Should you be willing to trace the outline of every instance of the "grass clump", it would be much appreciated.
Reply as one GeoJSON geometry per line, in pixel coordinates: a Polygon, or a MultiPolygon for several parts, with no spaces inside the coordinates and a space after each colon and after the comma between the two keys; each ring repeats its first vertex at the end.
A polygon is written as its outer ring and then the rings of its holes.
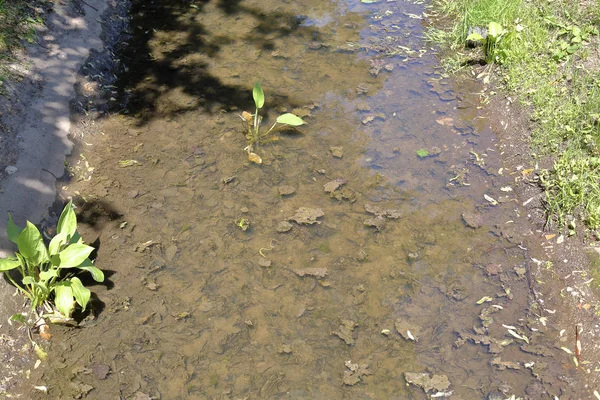
{"type": "Polygon", "coordinates": [[[600,21],[600,2],[574,2],[566,0],[547,1],[541,0],[436,0],[431,7],[439,19],[437,26],[446,25],[446,29],[430,28],[426,36],[448,50],[442,61],[452,73],[473,64],[485,64],[485,81],[493,72],[500,83],[526,106],[530,106],[535,127],[531,140],[532,152],[538,156],[549,157],[553,160],[552,168],[541,171],[540,180],[546,193],[546,207],[548,222],[562,229],[577,219],[583,221],[591,230],[600,227],[600,60],[597,49],[600,45],[598,28],[600,21]],[[471,49],[466,47],[468,36],[485,29],[492,24],[499,24],[503,31],[491,52],[484,46],[471,49]]]}

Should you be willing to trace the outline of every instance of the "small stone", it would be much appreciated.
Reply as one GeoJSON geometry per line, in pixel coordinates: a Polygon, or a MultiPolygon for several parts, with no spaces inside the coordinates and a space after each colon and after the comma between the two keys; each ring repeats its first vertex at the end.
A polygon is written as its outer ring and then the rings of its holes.
{"type": "Polygon", "coordinates": [[[110,371],[110,367],[109,366],[104,364],[95,363],[89,366],[92,371],[93,374],[96,379],[102,380],[106,379],[110,371]]]}
{"type": "Polygon", "coordinates": [[[264,258],[260,258],[258,262],[258,265],[261,267],[267,268],[271,266],[272,264],[273,263],[269,260],[264,258]]]}
{"type": "Polygon", "coordinates": [[[18,168],[14,166],[7,166],[5,169],[5,173],[7,173],[9,175],[16,173],[18,170],[18,168]]]}
{"type": "Polygon", "coordinates": [[[463,212],[461,216],[465,224],[469,227],[475,229],[481,227],[483,218],[481,214],[477,212],[471,212],[465,211],[467,212],[463,212]]]}
{"type": "Polygon", "coordinates": [[[294,193],[295,193],[296,189],[292,186],[288,185],[283,185],[278,187],[278,191],[281,196],[288,196],[294,193]]]}
{"type": "Polygon", "coordinates": [[[450,117],[444,116],[446,117],[441,117],[437,119],[436,120],[437,123],[444,126],[452,126],[454,123],[454,119],[450,117]]]}
{"type": "Polygon", "coordinates": [[[329,150],[333,157],[338,158],[342,158],[343,156],[343,147],[341,147],[331,146],[329,150]]]}
{"type": "Polygon", "coordinates": [[[287,232],[291,230],[293,226],[290,222],[286,221],[281,221],[277,226],[276,228],[277,232],[282,233],[283,233],[287,232]]]}
{"type": "Polygon", "coordinates": [[[250,210],[246,207],[241,207],[240,212],[244,213],[248,213],[249,211],[250,210]]]}
{"type": "Polygon", "coordinates": [[[172,262],[177,254],[178,250],[178,247],[175,245],[170,245],[165,251],[165,257],[168,262],[172,262]]]}
{"type": "Polygon", "coordinates": [[[282,354],[290,354],[292,353],[292,349],[290,345],[288,344],[282,344],[279,349],[279,353],[282,354]]]}

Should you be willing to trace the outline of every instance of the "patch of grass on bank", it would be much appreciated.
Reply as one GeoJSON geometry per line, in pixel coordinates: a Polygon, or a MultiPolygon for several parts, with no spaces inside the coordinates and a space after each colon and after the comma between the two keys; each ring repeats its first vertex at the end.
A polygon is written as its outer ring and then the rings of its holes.
{"type": "Polygon", "coordinates": [[[39,15],[40,8],[47,3],[47,1],[23,0],[0,0],[0,85],[9,75],[4,65],[11,60],[15,50],[21,47],[24,42],[33,42],[35,38],[35,31],[34,27],[43,23],[42,19],[39,15]]]}
{"type": "Polygon", "coordinates": [[[434,0],[431,9],[435,22],[427,33],[427,37],[448,50],[443,62],[452,72],[486,60],[482,47],[471,49],[465,48],[466,39],[475,27],[485,30],[491,21],[499,23],[505,30],[493,49],[493,65],[488,65],[487,72],[493,73],[512,95],[531,108],[536,128],[531,140],[533,153],[539,156],[550,156],[553,161],[553,168],[541,172],[540,180],[546,192],[546,201],[549,223],[564,228],[575,220],[583,221],[590,229],[600,228],[600,60],[598,31],[600,24],[600,2],[593,0],[583,1],[557,0],[434,0]]]}

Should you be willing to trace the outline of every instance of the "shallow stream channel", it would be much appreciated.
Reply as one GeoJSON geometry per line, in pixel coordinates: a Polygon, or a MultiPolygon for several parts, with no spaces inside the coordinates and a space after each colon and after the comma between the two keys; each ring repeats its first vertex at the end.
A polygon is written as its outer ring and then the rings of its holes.
{"type": "Polygon", "coordinates": [[[48,359],[32,373],[31,384],[48,386],[49,395],[32,388],[26,398],[161,399],[504,399],[512,396],[535,399],[578,398],[574,357],[563,350],[559,333],[533,305],[531,257],[518,238],[520,209],[511,187],[516,176],[505,172],[492,131],[481,114],[481,87],[474,81],[455,82],[443,74],[433,49],[422,39],[427,10],[424,2],[335,0],[133,1],[130,11],[130,33],[114,54],[124,68],[115,83],[91,61],[83,68],[79,104],[88,113],[74,133],[79,144],[69,161],[70,180],[59,183],[65,195],[75,198],[83,238],[99,247],[95,264],[106,272],[108,284],[90,286],[96,297],[92,312],[76,328],[53,327],[48,359]],[[280,113],[293,112],[307,123],[297,128],[275,132],[253,148],[262,165],[247,160],[244,112],[255,113],[251,88],[260,81],[265,95],[263,131],[267,131],[280,113]],[[114,111],[100,114],[86,96],[104,99],[114,111]]]}

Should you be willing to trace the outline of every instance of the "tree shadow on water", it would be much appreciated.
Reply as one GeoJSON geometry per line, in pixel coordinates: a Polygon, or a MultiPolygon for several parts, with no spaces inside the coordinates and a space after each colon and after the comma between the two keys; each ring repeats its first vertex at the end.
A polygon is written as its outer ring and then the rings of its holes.
{"type": "Polygon", "coordinates": [[[167,0],[144,1],[134,0],[131,6],[130,37],[125,46],[117,55],[125,67],[117,83],[121,96],[120,103],[125,105],[126,112],[136,116],[142,124],[151,120],[198,109],[213,113],[218,109],[253,109],[251,92],[252,82],[247,85],[234,85],[225,83],[209,71],[209,65],[204,61],[182,62],[186,57],[197,55],[217,60],[224,47],[239,41],[253,46],[260,51],[274,49],[274,40],[289,35],[311,36],[310,28],[301,26],[303,18],[279,11],[266,12],[260,9],[247,6],[240,0],[220,0],[215,4],[225,17],[251,18],[255,22],[251,35],[236,38],[234,25],[227,35],[212,35],[199,20],[202,13],[208,13],[207,6],[211,0],[197,1],[181,0],[177,1],[167,0]],[[196,99],[185,105],[179,105],[166,110],[158,104],[159,98],[168,91],[176,88],[196,99]],[[155,58],[151,44],[158,41],[165,46],[159,58],[155,58]]]}

